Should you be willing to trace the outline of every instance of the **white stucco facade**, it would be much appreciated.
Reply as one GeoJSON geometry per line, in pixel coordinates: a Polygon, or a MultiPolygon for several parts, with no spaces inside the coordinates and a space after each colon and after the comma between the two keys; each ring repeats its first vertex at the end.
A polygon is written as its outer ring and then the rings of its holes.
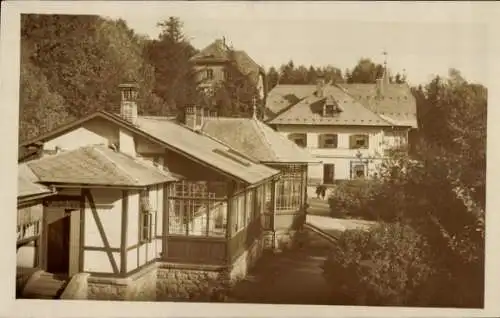
{"type": "Polygon", "coordinates": [[[384,157],[384,152],[392,147],[406,144],[408,139],[408,130],[400,128],[369,126],[342,126],[310,125],[277,125],[276,130],[287,138],[293,139],[293,136],[301,135],[305,135],[306,139],[305,148],[321,161],[321,164],[310,164],[308,168],[308,176],[310,185],[329,183],[324,177],[330,173],[324,169],[333,169],[333,180],[347,180],[357,178],[353,170],[358,166],[364,166],[363,174],[365,178],[371,176],[376,172],[384,157]],[[367,147],[352,148],[352,140],[353,136],[367,136],[368,142],[367,147]],[[327,148],[322,145],[322,139],[326,136],[336,136],[336,147],[327,148]],[[329,168],[325,168],[326,165],[334,165],[329,168]]]}

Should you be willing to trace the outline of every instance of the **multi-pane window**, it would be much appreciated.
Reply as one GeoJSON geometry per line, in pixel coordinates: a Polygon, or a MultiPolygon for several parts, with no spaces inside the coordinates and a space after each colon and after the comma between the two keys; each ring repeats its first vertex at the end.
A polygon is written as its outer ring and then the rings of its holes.
{"type": "Polygon", "coordinates": [[[236,219],[234,224],[235,226],[235,233],[244,228],[245,226],[245,194],[243,193],[237,196],[237,204],[236,219]]]}
{"type": "Polygon", "coordinates": [[[290,134],[289,136],[289,140],[293,141],[295,143],[299,146],[305,148],[303,147],[307,147],[307,135],[305,134],[290,134]]]}
{"type": "Polygon", "coordinates": [[[351,135],[350,138],[350,149],[368,149],[369,147],[369,136],[360,134],[361,135],[351,135]]]}
{"type": "Polygon", "coordinates": [[[214,77],[214,73],[213,69],[207,69],[205,72],[205,78],[208,80],[212,80],[214,77]]]}
{"type": "Polygon", "coordinates": [[[338,135],[336,134],[324,134],[319,136],[319,147],[322,148],[337,148],[338,146],[338,135]]]}
{"type": "Polygon", "coordinates": [[[364,179],[366,175],[366,165],[361,163],[351,163],[351,178],[354,179],[364,179]]]}
{"type": "Polygon", "coordinates": [[[169,234],[195,236],[224,236],[226,231],[227,217],[227,203],[220,198],[224,195],[222,187],[217,184],[207,184],[206,182],[186,181],[179,181],[169,187],[169,234]]]}
{"type": "Polygon", "coordinates": [[[302,171],[301,166],[297,165],[290,165],[281,169],[281,176],[280,180],[276,184],[276,211],[285,210],[296,210],[300,208],[302,195],[302,179],[303,175],[302,171]]]}
{"type": "Polygon", "coordinates": [[[149,193],[149,189],[140,191],[140,207],[139,205],[140,211],[140,229],[139,233],[141,242],[151,242],[152,238],[153,211],[150,202],[149,193]]]}

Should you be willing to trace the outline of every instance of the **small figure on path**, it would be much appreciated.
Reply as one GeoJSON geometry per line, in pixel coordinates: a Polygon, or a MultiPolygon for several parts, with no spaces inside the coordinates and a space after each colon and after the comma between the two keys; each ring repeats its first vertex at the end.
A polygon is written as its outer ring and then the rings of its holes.
{"type": "Polygon", "coordinates": [[[316,192],[318,200],[319,199],[322,192],[321,187],[321,185],[319,185],[316,187],[316,192]]]}

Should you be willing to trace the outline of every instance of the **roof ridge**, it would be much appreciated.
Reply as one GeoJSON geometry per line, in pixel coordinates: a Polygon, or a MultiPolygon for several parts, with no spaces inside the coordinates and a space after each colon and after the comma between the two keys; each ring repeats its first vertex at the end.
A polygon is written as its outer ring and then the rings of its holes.
{"type": "Polygon", "coordinates": [[[339,89],[355,103],[359,105],[374,115],[379,118],[383,121],[389,124],[393,125],[395,124],[391,122],[382,117],[377,113],[371,110],[360,102],[353,96],[344,88],[340,86],[336,83],[333,83],[332,86],[334,86],[338,88],[339,89]]]}
{"type": "MultiPolygon", "coordinates": [[[[90,147],[92,148],[88,150],[94,150],[100,154],[112,165],[124,173],[125,175],[129,180],[130,181],[134,183],[138,183],[139,180],[138,180],[130,175],[127,170],[120,166],[116,163],[106,154],[100,149],[97,147],[90,147]]],[[[117,153],[124,154],[122,153],[118,151],[117,153]]]]}
{"type": "Polygon", "coordinates": [[[257,119],[252,119],[253,124],[257,127],[257,129],[263,137],[264,140],[269,147],[267,148],[270,149],[276,159],[280,159],[280,157],[276,152],[272,144],[267,137],[261,125],[265,125],[257,119]]]}

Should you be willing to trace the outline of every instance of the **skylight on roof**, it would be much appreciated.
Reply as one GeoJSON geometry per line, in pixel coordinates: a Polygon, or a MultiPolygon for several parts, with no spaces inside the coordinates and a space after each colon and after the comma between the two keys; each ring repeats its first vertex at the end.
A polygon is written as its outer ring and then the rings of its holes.
{"type": "Polygon", "coordinates": [[[250,166],[250,162],[244,159],[243,158],[243,157],[236,154],[234,153],[236,152],[231,152],[227,150],[217,149],[213,149],[212,151],[217,154],[232,160],[233,161],[237,163],[246,167],[248,167],[250,166]]]}

